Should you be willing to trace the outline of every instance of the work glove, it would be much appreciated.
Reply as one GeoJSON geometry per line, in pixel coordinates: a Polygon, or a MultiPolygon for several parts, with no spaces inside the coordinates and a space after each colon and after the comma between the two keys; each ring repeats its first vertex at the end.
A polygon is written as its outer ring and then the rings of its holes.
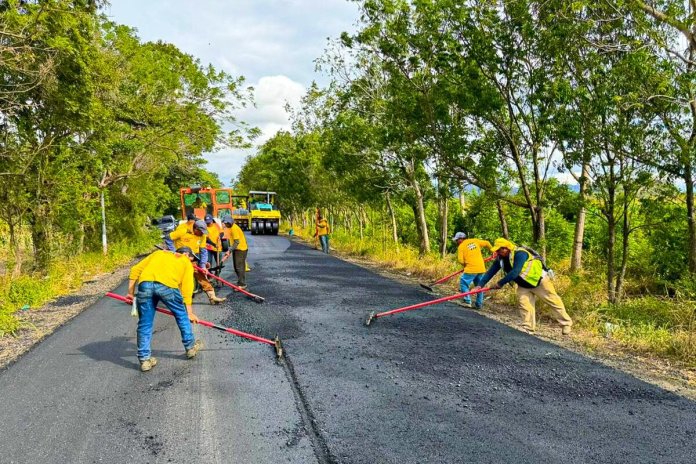
{"type": "Polygon", "coordinates": [[[135,297],[133,297],[132,300],[131,316],[134,317],[138,317],[137,303],[135,297]]]}

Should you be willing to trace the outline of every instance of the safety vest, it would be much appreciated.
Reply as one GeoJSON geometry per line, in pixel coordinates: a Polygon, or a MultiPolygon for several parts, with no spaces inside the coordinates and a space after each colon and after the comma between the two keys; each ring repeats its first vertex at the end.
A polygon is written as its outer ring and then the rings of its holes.
{"type": "Polygon", "coordinates": [[[540,258],[533,255],[530,251],[523,249],[523,247],[519,247],[510,253],[510,262],[512,267],[514,268],[514,262],[515,252],[520,249],[526,253],[527,253],[527,257],[519,275],[524,281],[535,287],[538,285],[543,275],[543,264],[540,258]]]}

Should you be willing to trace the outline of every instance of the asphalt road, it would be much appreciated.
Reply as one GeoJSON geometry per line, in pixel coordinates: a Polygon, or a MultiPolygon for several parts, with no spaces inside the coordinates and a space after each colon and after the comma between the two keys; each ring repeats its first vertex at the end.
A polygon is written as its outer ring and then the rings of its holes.
{"type": "MultiPolygon", "coordinates": [[[[593,463],[695,463],[696,404],[578,355],[516,331],[451,303],[376,320],[368,329],[362,324],[367,313],[427,300],[429,296],[419,288],[398,283],[280,237],[250,236],[250,290],[267,298],[261,306],[236,294],[223,306],[209,306],[200,295],[196,299],[199,317],[267,337],[280,334],[287,352],[286,361],[275,362],[272,348],[202,327],[195,328],[206,347],[194,360],[185,359],[174,320],[158,314],[152,349],[161,362],[148,374],[139,372],[135,351],[135,320],[128,315],[129,306],[107,299],[99,301],[0,374],[0,463],[322,463],[333,462],[360,463],[593,463]]],[[[125,282],[114,291],[125,294],[125,282]]]]}

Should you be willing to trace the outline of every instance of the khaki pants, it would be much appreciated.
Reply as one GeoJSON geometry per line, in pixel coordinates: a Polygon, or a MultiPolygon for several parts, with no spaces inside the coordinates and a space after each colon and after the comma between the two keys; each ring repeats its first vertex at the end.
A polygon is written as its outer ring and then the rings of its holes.
{"type": "Polygon", "coordinates": [[[212,290],[213,290],[213,288],[211,284],[207,279],[207,278],[202,272],[195,270],[194,271],[194,277],[204,292],[208,292],[212,290]]]}
{"type": "Polygon", "coordinates": [[[524,288],[518,285],[517,289],[517,293],[520,315],[523,320],[522,326],[526,329],[533,331],[536,329],[536,316],[535,305],[537,297],[547,304],[551,309],[556,320],[563,326],[572,326],[572,320],[566,311],[564,304],[560,297],[557,293],[550,278],[544,277],[540,282],[539,286],[535,288],[524,288]]]}

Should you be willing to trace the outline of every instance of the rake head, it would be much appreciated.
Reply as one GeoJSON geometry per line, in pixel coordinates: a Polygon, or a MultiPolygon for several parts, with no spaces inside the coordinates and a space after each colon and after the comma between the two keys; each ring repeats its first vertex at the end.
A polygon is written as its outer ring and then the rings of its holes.
{"type": "Polygon", "coordinates": [[[274,339],[274,348],[276,353],[276,357],[278,358],[282,358],[283,356],[283,348],[282,343],[277,334],[274,339]]]}
{"type": "Polygon", "coordinates": [[[432,287],[422,283],[420,283],[420,286],[425,289],[429,291],[429,292],[433,292],[433,288],[432,287]]]}
{"type": "Polygon", "coordinates": [[[375,316],[375,312],[373,310],[367,317],[365,321],[365,325],[368,326],[370,325],[375,316]]]}

